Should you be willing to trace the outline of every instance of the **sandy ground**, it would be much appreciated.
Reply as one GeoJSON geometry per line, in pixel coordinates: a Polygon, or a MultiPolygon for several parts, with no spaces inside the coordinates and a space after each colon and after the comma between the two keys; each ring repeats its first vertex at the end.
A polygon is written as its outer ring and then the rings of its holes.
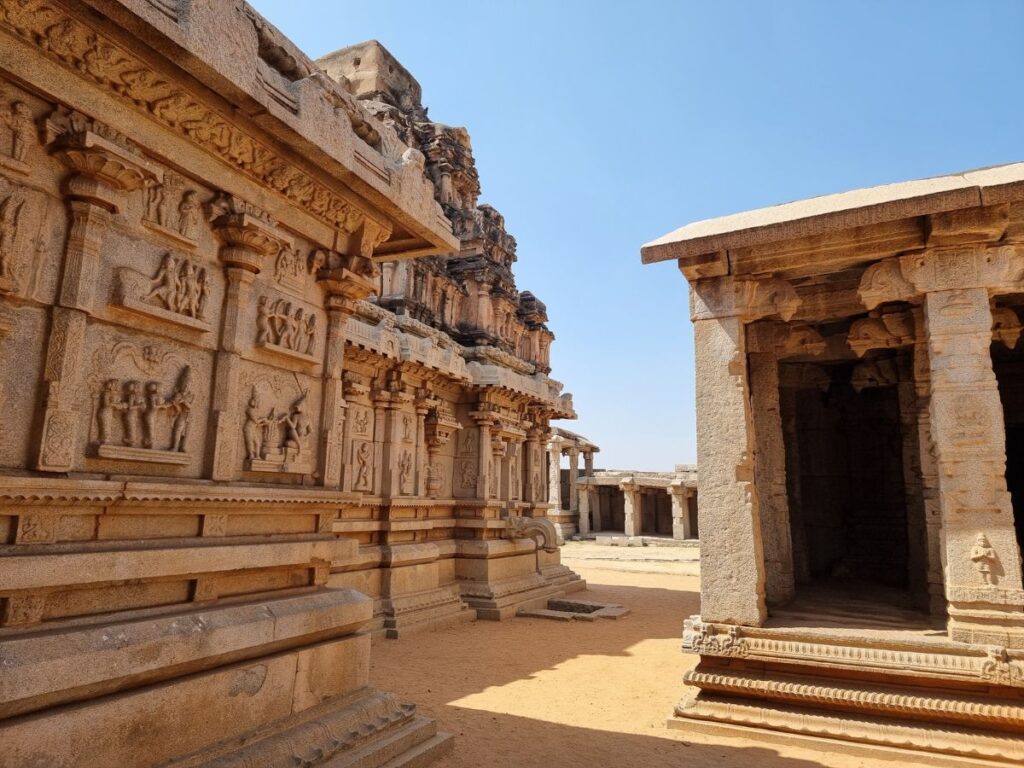
{"type": "Polygon", "coordinates": [[[630,606],[632,614],[618,621],[570,622],[517,618],[500,623],[481,621],[376,644],[372,654],[372,684],[414,703],[457,737],[453,756],[437,764],[449,768],[514,768],[538,766],[565,768],[703,766],[718,768],[808,768],[821,765],[842,768],[867,768],[874,763],[799,749],[737,741],[710,746],[687,743],[685,731],[667,729],[665,721],[682,689],[681,676],[696,663],[696,657],[679,651],[682,619],[698,611],[699,578],[677,574],[625,572],[594,567],[584,559],[573,559],[569,549],[564,560],[587,580],[589,589],[574,596],[630,606]]]}

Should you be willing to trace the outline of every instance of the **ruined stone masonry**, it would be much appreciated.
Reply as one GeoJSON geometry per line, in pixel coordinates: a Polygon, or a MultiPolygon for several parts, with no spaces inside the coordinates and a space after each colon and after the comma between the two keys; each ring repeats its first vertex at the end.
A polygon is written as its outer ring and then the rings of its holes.
{"type": "Polygon", "coordinates": [[[1024,287],[1024,163],[818,198],[689,225],[643,247],[644,262],[675,259],[689,283],[695,337],[701,546],[701,613],[685,621],[683,647],[701,656],[670,723],[701,739],[753,728],[758,739],[811,737],[814,748],[930,765],[1021,764],[1024,760],[1024,592],[1020,551],[1024,542],[1024,357],[1020,345],[1024,287]]]}
{"type": "Polygon", "coordinates": [[[206,0],[0,0],[0,392],[7,437],[0,444],[0,766],[421,765],[450,748],[450,738],[411,706],[367,687],[371,639],[476,618],[501,619],[584,585],[559,562],[544,460],[552,418],[573,418],[572,399],[550,375],[545,305],[514,282],[515,243],[497,210],[477,203],[479,184],[467,132],[427,120],[416,81],[377,42],[355,46],[314,63],[246,4],[206,0]]]}

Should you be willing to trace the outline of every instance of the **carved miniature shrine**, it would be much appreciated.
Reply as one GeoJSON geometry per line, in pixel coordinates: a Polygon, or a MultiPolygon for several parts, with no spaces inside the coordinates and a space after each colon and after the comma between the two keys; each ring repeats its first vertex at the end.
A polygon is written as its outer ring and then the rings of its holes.
{"type": "Polygon", "coordinates": [[[834,740],[813,742],[818,750],[843,751],[874,745],[896,761],[904,747],[926,753],[926,764],[963,764],[1022,763],[1024,754],[1024,600],[1020,554],[1024,536],[1024,359],[1020,344],[1024,289],[1024,163],[822,197],[689,225],[643,247],[644,262],[676,259],[690,286],[695,339],[702,583],[700,615],[686,621],[683,646],[701,655],[672,721],[692,736],[755,728],[776,741],[781,733],[834,740]]]}
{"type": "Polygon", "coordinates": [[[513,282],[515,243],[495,209],[476,205],[479,188],[467,131],[428,121],[415,80],[377,43],[366,43],[313,62],[246,4],[207,0],[3,0],[0,11],[0,394],[8,421],[0,448],[3,549],[0,559],[0,766],[297,765],[418,765],[449,748],[450,738],[411,706],[368,688],[370,638],[480,617],[498,619],[583,585],[560,561],[548,509],[545,453],[550,418],[573,418],[572,400],[549,375],[545,305],[513,282]]]}

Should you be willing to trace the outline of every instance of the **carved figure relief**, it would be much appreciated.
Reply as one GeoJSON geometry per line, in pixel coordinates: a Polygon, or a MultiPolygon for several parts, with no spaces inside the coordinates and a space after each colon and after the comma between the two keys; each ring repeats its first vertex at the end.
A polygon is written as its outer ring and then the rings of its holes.
{"type": "Polygon", "coordinates": [[[291,303],[283,299],[277,299],[271,302],[268,296],[261,296],[257,302],[256,345],[266,347],[273,347],[308,358],[314,355],[317,331],[315,314],[298,307],[293,308],[291,303]]]}
{"type": "Polygon", "coordinates": [[[353,433],[361,435],[365,435],[369,434],[370,424],[370,413],[369,409],[363,408],[356,408],[353,413],[352,428],[353,433]]]}
{"type": "Polygon", "coordinates": [[[412,425],[412,420],[411,416],[404,414],[402,417],[402,440],[406,442],[413,442],[412,425]]]}
{"type": "Polygon", "coordinates": [[[371,490],[372,469],[372,448],[370,443],[365,441],[358,441],[353,444],[353,450],[356,468],[356,473],[353,485],[353,489],[367,491],[371,490]]]}
{"type": "Polygon", "coordinates": [[[291,247],[284,247],[279,252],[275,263],[274,272],[276,281],[284,288],[301,293],[303,289],[306,276],[306,267],[298,251],[291,247]]]}
{"type": "Polygon", "coordinates": [[[403,450],[400,455],[398,462],[399,476],[399,493],[411,493],[412,467],[412,453],[408,450],[403,450]]]}
{"type": "Polygon", "coordinates": [[[0,291],[13,291],[13,270],[15,258],[15,244],[18,232],[24,201],[18,191],[14,190],[0,201],[0,291]]]}
{"type": "Polygon", "coordinates": [[[176,257],[172,252],[166,252],[156,273],[149,281],[150,287],[143,300],[172,312],[204,321],[206,308],[209,299],[210,285],[207,269],[188,257],[176,257]]]}
{"type": "Polygon", "coordinates": [[[199,193],[193,189],[182,190],[184,183],[180,177],[168,172],[164,176],[163,183],[146,185],[144,196],[144,204],[143,223],[190,245],[194,245],[198,236],[203,204],[199,201],[199,193]]]}
{"type": "Polygon", "coordinates": [[[36,140],[36,130],[32,113],[28,105],[21,101],[12,101],[4,112],[0,112],[0,118],[10,133],[9,150],[5,156],[0,156],[0,165],[16,172],[28,176],[32,171],[26,160],[29,148],[36,140]]]}
{"type": "Polygon", "coordinates": [[[997,555],[984,533],[979,533],[971,550],[970,559],[981,576],[983,583],[990,586],[996,584],[996,577],[992,571],[997,562],[997,555]]]}
{"type": "Polygon", "coordinates": [[[105,458],[178,464],[187,464],[191,460],[185,455],[195,393],[192,388],[191,368],[187,365],[181,372],[170,394],[164,397],[159,383],[153,380],[144,385],[136,380],[125,381],[110,379],[105,382],[98,398],[97,418],[98,434],[98,455],[105,458]]]}
{"type": "Polygon", "coordinates": [[[460,475],[460,486],[464,489],[475,489],[477,482],[477,470],[473,459],[464,459],[459,463],[460,475]]]}
{"type": "Polygon", "coordinates": [[[312,459],[308,445],[308,437],[312,431],[312,425],[306,413],[307,392],[303,391],[292,403],[287,410],[280,413],[273,406],[264,416],[258,393],[254,386],[246,407],[243,431],[246,447],[246,469],[251,471],[308,473],[312,471],[312,459]]]}

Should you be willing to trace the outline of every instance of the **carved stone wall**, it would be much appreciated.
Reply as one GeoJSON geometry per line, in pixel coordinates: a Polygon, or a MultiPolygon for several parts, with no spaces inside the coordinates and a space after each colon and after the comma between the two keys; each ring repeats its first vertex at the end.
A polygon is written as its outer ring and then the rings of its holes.
{"type": "Polygon", "coordinates": [[[416,269],[414,257],[459,249],[420,154],[244,3],[32,0],[0,5],[0,391],[8,434],[1,446],[0,656],[12,661],[11,679],[0,697],[0,730],[5,764],[150,765],[207,749],[259,765],[286,761],[323,764],[354,748],[374,766],[393,758],[396,734],[423,758],[443,753],[451,743],[432,721],[368,687],[370,638],[482,617],[503,619],[521,604],[582,587],[582,582],[524,532],[522,517],[545,517],[546,498],[524,494],[525,444],[546,438],[551,418],[573,417],[571,396],[538,365],[497,347],[468,350],[459,336],[366,300],[380,287],[380,261],[416,269]]]}

